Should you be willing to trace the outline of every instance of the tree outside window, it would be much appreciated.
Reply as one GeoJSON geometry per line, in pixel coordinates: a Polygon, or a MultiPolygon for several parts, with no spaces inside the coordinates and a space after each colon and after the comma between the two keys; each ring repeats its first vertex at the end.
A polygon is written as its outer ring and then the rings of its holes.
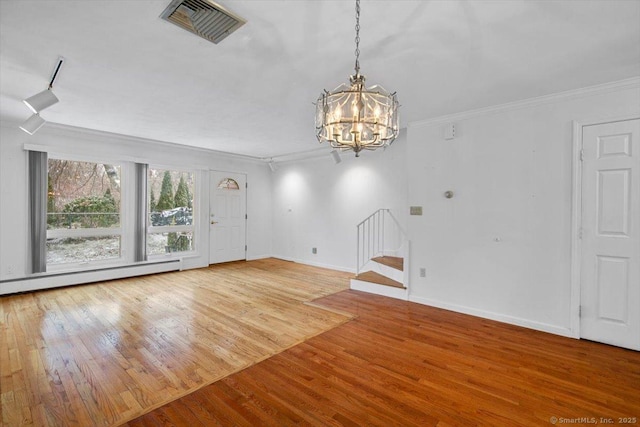
{"type": "Polygon", "coordinates": [[[122,231],[120,227],[121,197],[120,166],[106,163],[85,162],[50,158],[48,162],[47,205],[47,265],[65,264],[119,258],[121,254],[120,244],[122,231]]]}
{"type": "Polygon", "coordinates": [[[155,255],[163,253],[182,252],[194,250],[193,236],[194,236],[193,214],[194,174],[189,172],[149,168],[148,184],[149,188],[149,198],[148,202],[149,214],[149,230],[147,251],[149,255],[155,255]]]}

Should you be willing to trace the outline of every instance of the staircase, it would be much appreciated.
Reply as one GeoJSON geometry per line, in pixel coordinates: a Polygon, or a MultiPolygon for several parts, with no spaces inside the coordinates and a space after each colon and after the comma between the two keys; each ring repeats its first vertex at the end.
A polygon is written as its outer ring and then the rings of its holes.
{"type": "Polygon", "coordinates": [[[351,281],[351,289],[407,300],[409,294],[407,261],[409,253],[409,242],[404,231],[389,209],[379,209],[364,220],[357,226],[358,245],[357,250],[357,274],[351,281]]]}

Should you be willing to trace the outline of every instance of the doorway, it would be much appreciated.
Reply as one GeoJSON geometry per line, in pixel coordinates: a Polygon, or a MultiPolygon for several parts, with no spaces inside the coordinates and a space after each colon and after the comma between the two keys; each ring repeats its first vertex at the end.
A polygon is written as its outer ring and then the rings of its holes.
{"type": "Polygon", "coordinates": [[[209,263],[212,264],[246,259],[246,194],[247,190],[245,174],[216,171],[211,171],[209,223],[210,231],[210,256],[209,263]]]}
{"type": "Polygon", "coordinates": [[[579,151],[580,169],[576,190],[579,194],[576,236],[574,254],[579,264],[573,271],[579,278],[579,337],[640,351],[640,119],[626,120],[580,126],[579,151]]]}

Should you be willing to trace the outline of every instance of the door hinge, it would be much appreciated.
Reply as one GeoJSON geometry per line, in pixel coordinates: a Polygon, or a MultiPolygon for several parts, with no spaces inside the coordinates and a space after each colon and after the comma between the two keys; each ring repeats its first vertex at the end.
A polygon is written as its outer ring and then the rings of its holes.
{"type": "Polygon", "coordinates": [[[578,234],[578,238],[581,239],[583,238],[583,228],[581,227],[580,226],[578,234]]]}
{"type": "Polygon", "coordinates": [[[579,307],[578,314],[580,318],[582,315],[582,305],[579,305],[579,307]]]}
{"type": "Polygon", "coordinates": [[[248,219],[248,214],[245,214],[245,219],[248,219]]]}
{"type": "Polygon", "coordinates": [[[248,182],[245,182],[245,188],[248,188],[248,182]]]}
{"type": "Polygon", "coordinates": [[[582,149],[580,150],[579,159],[580,161],[584,161],[584,149],[582,149]]]}
{"type": "Polygon", "coordinates": [[[245,253],[247,250],[247,245],[245,245],[245,253]]]}

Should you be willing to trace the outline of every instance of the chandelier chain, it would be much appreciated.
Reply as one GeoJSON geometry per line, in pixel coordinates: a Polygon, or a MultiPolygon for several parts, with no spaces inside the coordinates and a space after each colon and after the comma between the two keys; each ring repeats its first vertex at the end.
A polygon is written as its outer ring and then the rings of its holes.
{"type": "Polygon", "coordinates": [[[355,27],[356,33],[355,42],[356,46],[355,53],[356,58],[355,63],[355,69],[356,75],[359,75],[360,66],[359,63],[360,48],[359,50],[360,37],[359,35],[360,29],[360,0],[356,0],[356,23],[355,27]]]}

